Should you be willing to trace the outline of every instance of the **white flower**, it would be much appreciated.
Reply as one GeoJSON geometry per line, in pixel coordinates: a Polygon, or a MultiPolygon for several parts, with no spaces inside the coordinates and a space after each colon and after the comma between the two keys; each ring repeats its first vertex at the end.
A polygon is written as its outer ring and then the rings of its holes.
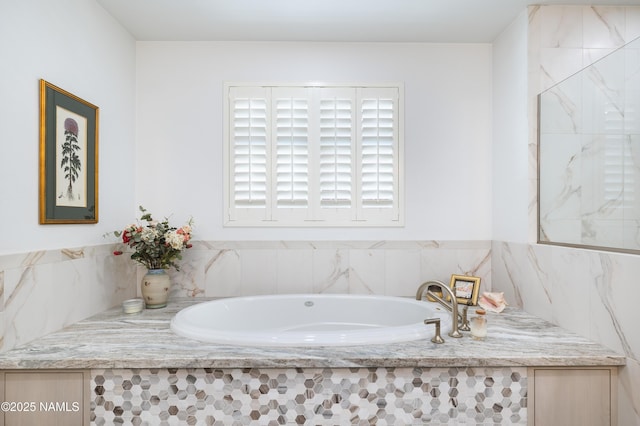
{"type": "Polygon", "coordinates": [[[165,234],[165,239],[166,243],[170,245],[173,249],[180,250],[183,248],[184,238],[183,236],[179,234],[174,230],[175,231],[170,231],[165,234]]]}
{"type": "Polygon", "coordinates": [[[157,237],[158,233],[156,229],[150,228],[147,227],[142,230],[141,235],[141,239],[146,243],[150,243],[154,241],[157,237]]]}

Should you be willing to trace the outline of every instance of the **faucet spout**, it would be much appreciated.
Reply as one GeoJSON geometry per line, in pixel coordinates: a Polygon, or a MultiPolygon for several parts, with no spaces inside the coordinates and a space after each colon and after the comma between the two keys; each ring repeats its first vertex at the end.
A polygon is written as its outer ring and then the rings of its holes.
{"type": "Polygon", "coordinates": [[[416,300],[422,300],[424,294],[432,298],[452,313],[452,328],[448,335],[455,338],[463,337],[458,328],[458,304],[454,292],[446,285],[440,281],[432,280],[421,284],[416,293],[416,300]],[[442,289],[442,294],[447,294],[447,297],[441,297],[430,290],[430,286],[436,286],[442,289]]]}

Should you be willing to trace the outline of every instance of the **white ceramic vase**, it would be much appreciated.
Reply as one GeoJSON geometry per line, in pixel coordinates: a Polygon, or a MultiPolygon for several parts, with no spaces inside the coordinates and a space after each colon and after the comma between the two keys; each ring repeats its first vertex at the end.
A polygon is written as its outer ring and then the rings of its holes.
{"type": "Polygon", "coordinates": [[[170,277],[164,269],[149,269],[142,279],[141,284],[141,293],[145,302],[146,308],[151,309],[166,307],[168,298],[170,286],[171,286],[170,277]]]}

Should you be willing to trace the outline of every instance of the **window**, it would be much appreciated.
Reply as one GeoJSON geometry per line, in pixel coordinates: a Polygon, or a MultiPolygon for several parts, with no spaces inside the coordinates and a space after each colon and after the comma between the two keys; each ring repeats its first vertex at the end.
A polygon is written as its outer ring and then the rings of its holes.
{"type": "Polygon", "coordinates": [[[369,87],[337,86],[290,86],[227,84],[224,92],[229,96],[225,104],[225,210],[226,226],[402,226],[402,145],[401,86],[369,87]]]}

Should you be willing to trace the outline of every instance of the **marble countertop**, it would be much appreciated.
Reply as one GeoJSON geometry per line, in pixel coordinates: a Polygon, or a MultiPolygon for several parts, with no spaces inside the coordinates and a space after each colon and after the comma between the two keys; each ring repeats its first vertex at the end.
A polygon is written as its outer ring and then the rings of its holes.
{"type": "Polygon", "coordinates": [[[206,299],[171,301],[166,308],[144,311],[138,314],[124,314],[120,307],[109,310],[18,348],[0,354],[0,369],[143,368],[263,368],[436,367],[581,366],[609,366],[624,365],[625,357],[609,349],[514,308],[508,308],[501,314],[488,314],[488,337],[483,341],[474,341],[466,331],[464,338],[454,339],[443,333],[446,342],[437,346],[428,339],[398,344],[345,347],[319,347],[313,348],[291,347],[265,348],[243,347],[204,343],[178,336],[170,330],[169,323],[174,314],[184,307],[206,299]]]}

